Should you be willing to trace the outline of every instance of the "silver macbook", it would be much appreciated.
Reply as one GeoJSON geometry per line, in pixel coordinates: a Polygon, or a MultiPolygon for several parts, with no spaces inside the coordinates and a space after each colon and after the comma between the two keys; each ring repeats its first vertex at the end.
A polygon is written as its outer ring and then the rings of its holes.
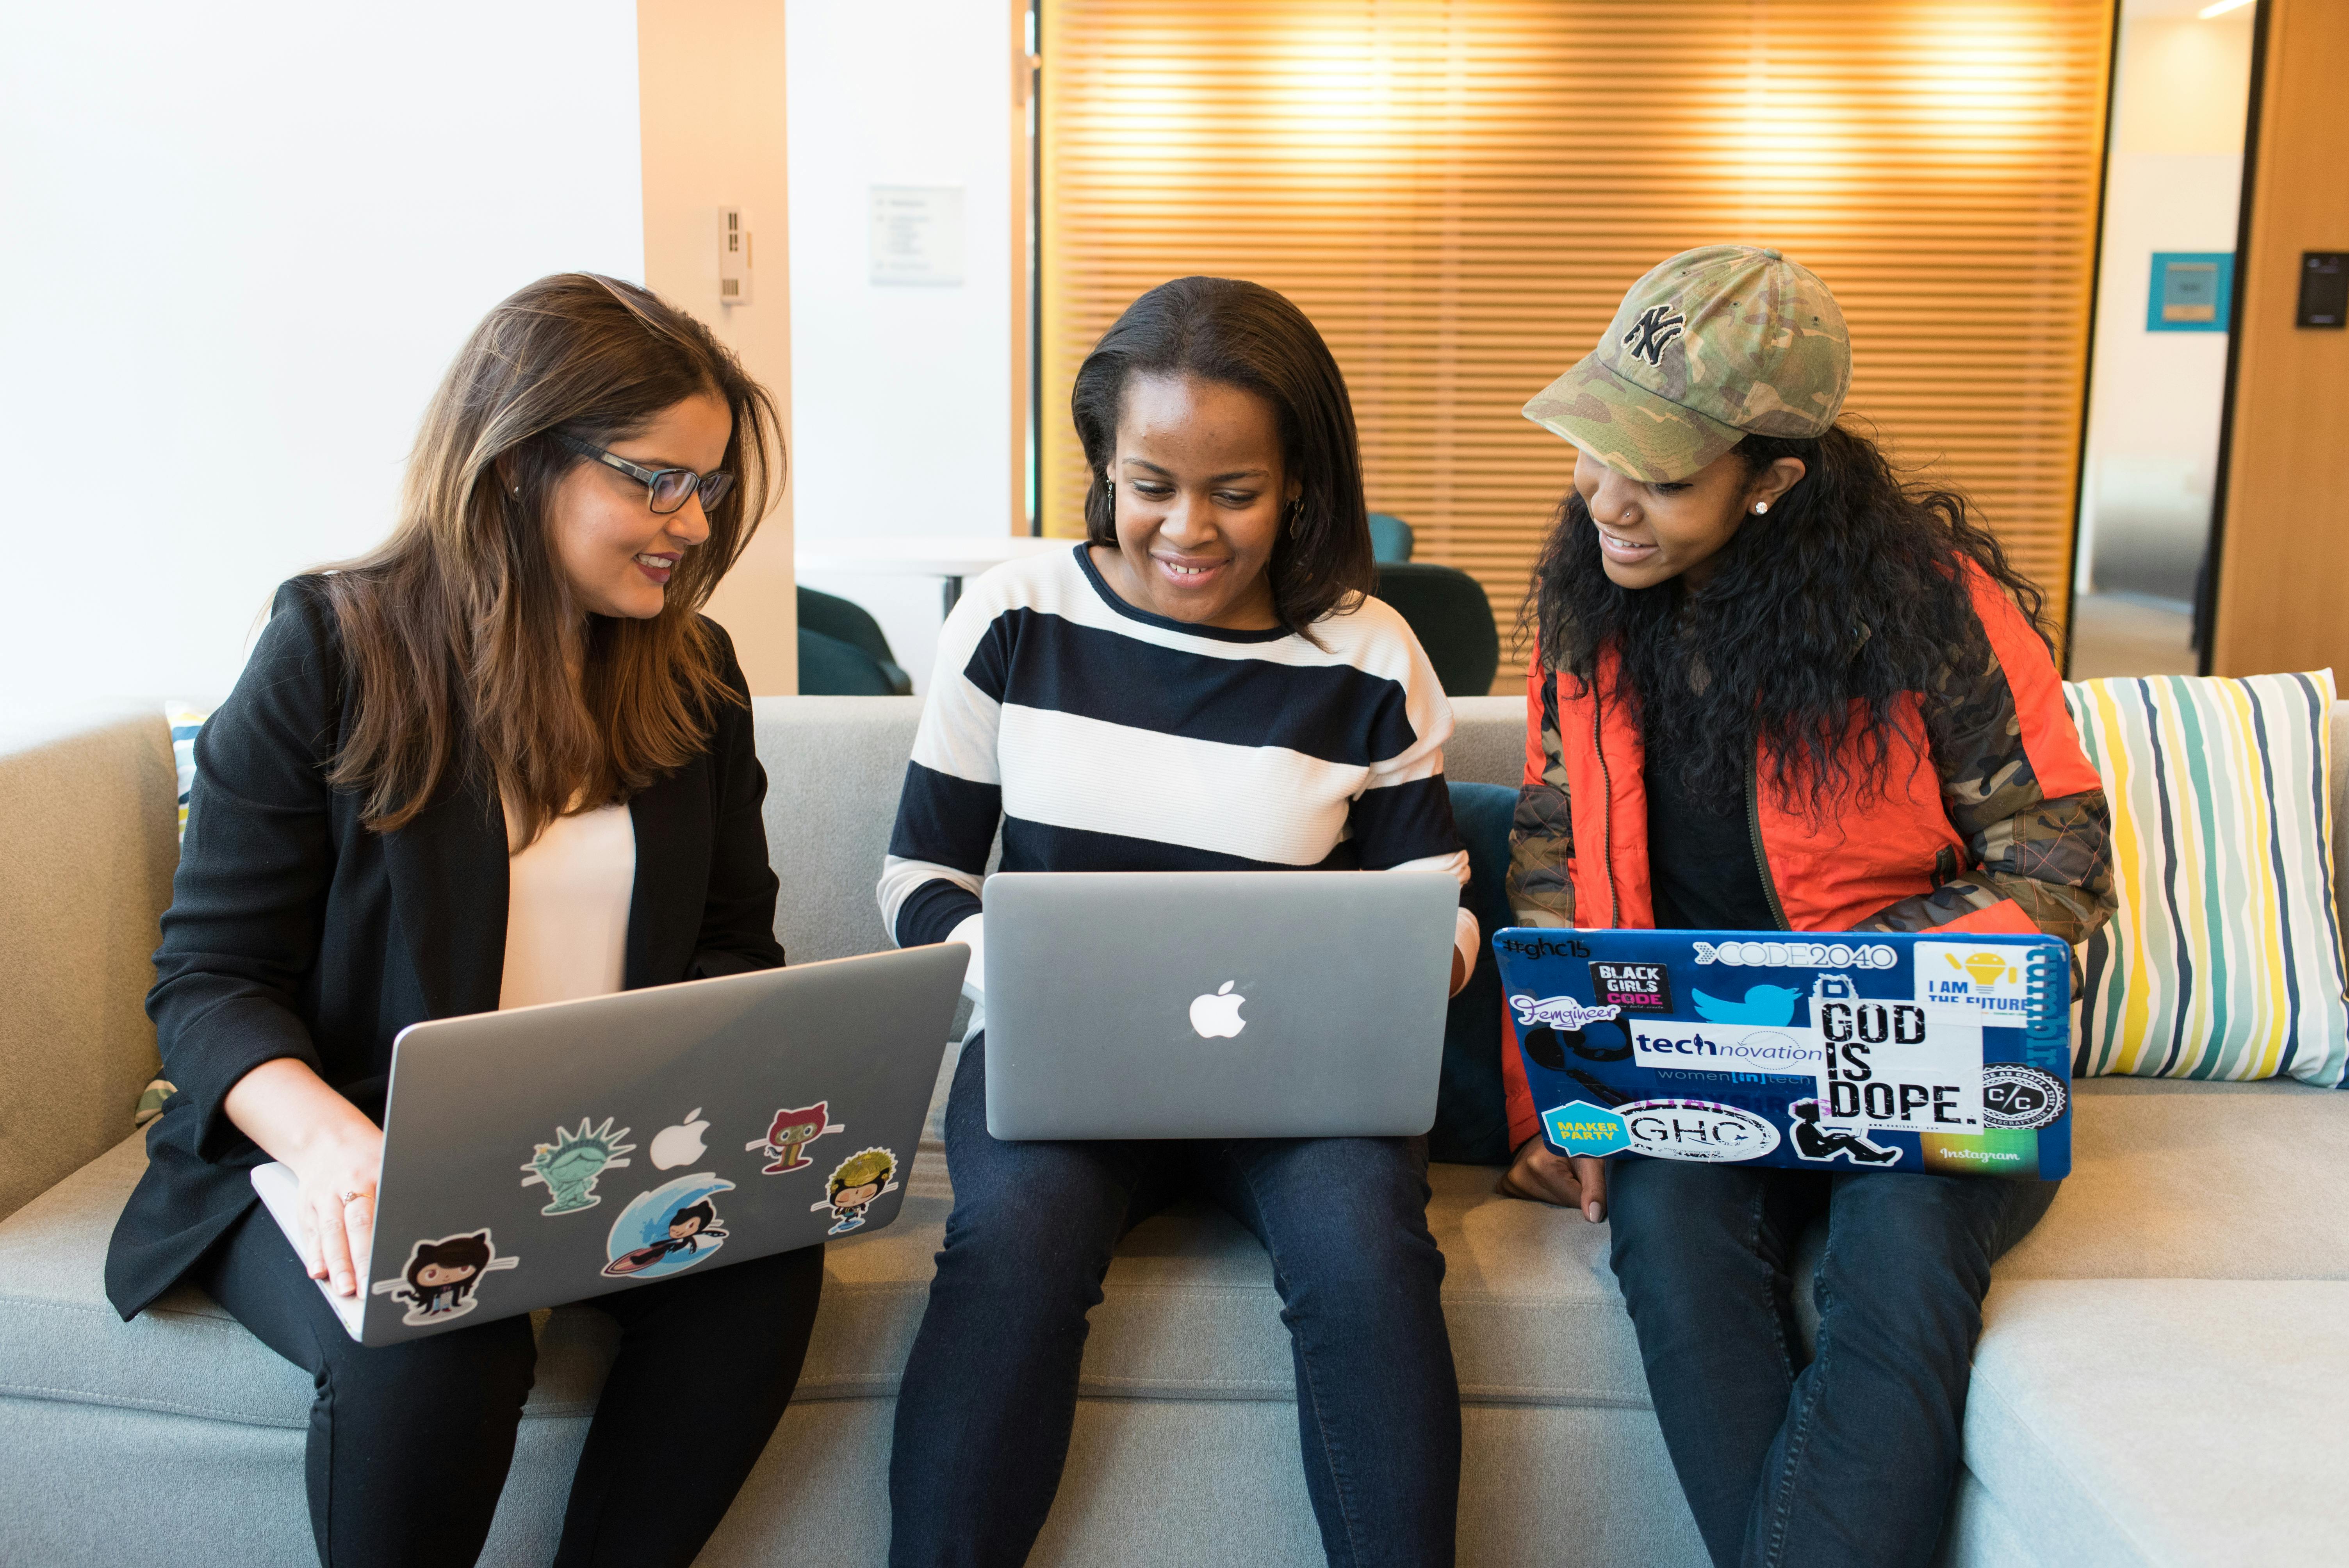
{"type": "Polygon", "coordinates": [[[1442,872],[1196,872],[1158,873],[998,873],[984,883],[987,1109],[988,1131],[1002,1140],[1417,1135],[1434,1120],[1460,885],[1442,872]]]}
{"type": "MultiPolygon", "coordinates": [[[[411,1025],[395,1040],[375,1235],[364,1288],[357,1299],[326,1294],[354,1338],[374,1346],[881,1228],[895,1218],[957,1002],[969,949],[952,944],[411,1025]]],[[[291,1241],[295,1234],[295,1179],[282,1164],[254,1171],[252,1182],[291,1241]]]]}

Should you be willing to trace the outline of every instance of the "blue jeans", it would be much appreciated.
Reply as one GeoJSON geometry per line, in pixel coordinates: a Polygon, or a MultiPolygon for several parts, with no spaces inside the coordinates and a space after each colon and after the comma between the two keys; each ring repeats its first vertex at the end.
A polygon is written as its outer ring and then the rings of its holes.
{"type": "Polygon", "coordinates": [[[1992,1262],[2030,1230],[2051,1203],[2058,1183],[1872,1171],[1828,1173],[1625,1158],[1609,1166],[1612,1264],[1635,1324],[1652,1399],[1679,1478],[1716,1567],[1922,1568],[1932,1561],[1958,1473],[1970,1365],[1992,1262]],[[1815,1286],[1820,1318],[1816,1352],[1806,1359],[1791,1309],[1792,1254],[1806,1223],[1824,1211],[1829,1229],[1815,1286]]]}
{"type": "Polygon", "coordinates": [[[892,1568],[1022,1563],[1046,1519],[1066,1460],[1088,1322],[1116,1242],[1131,1225],[1187,1191],[1210,1197],[1249,1227],[1268,1250],[1291,1338],[1307,1485],[1330,1563],[1442,1565],[1453,1563],[1460,1459],[1458,1393],[1439,1292],[1444,1263],[1427,1229],[1424,1140],[1351,1139],[1166,1141],[998,1141],[986,1131],[984,1041],[964,1047],[945,1119],[947,1152],[956,1196],[927,1308],[901,1382],[891,1466],[892,1568]]]}

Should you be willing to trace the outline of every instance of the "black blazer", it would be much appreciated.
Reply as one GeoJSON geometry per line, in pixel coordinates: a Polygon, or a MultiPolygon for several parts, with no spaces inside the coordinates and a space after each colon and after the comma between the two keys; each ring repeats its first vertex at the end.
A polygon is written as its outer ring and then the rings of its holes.
{"type": "MultiPolygon", "coordinates": [[[[279,590],[269,624],[231,696],[200,731],[187,830],[146,1008],[158,1027],[163,1074],[178,1089],[148,1133],[149,1164],[113,1233],[105,1271],[109,1298],[127,1320],[166,1292],[256,1200],[247,1173],[267,1158],[222,1113],[223,1097],[246,1072],[274,1057],[297,1057],[379,1122],[395,1036],[414,1021],[495,1010],[499,1002],[509,886],[505,827],[493,786],[471,777],[453,781],[407,828],[384,835],[361,826],[357,795],[328,787],[324,775],[353,717],[353,694],[317,580],[296,577],[279,590]]],[[[778,884],[768,861],[761,811],[766,779],[755,754],[747,686],[724,631],[709,623],[721,644],[724,679],[746,702],[721,707],[706,751],[630,801],[636,868],[625,947],[624,985],[628,989],[782,965],[784,955],[771,931],[778,884]]]]}

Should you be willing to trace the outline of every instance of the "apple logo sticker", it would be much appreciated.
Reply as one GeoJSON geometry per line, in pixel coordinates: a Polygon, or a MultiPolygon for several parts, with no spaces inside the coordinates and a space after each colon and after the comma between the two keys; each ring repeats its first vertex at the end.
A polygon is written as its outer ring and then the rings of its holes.
{"type": "Polygon", "coordinates": [[[650,1145],[650,1160],[657,1169],[667,1170],[691,1163],[700,1159],[705,1149],[702,1134],[710,1124],[700,1119],[701,1108],[694,1108],[681,1123],[666,1128],[655,1137],[650,1145]]]}
{"type": "Polygon", "coordinates": [[[1235,982],[1226,981],[1215,994],[1198,995],[1189,1006],[1189,1021],[1195,1033],[1203,1038],[1236,1037],[1247,1026],[1238,1014],[1246,997],[1234,993],[1235,982]]]}

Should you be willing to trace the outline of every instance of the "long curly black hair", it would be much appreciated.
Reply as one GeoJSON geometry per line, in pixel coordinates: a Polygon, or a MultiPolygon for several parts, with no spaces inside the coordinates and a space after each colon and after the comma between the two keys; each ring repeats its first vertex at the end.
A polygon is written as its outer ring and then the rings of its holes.
{"type": "Polygon", "coordinates": [[[1544,665],[1588,690],[1603,647],[1619,651],[1619,682],[1602,699],[1628,701],[1649,745],[1681,759],[1688,792],[1724,811],[1744,809],[1746,769],[1759,744],[1773,789],[1818,820],[1837,799],[1869,800],[1882,787],[1893,747],[1901,742],[1893,710],[1899,694],[1933,689],[1966,651],[1984,647],[1985,635],[1971,604],[1963,567],[1975,565],[2013,597],[2044,640],[2044,594],[2013,567],[1959,491],[1905,482],[1870,438],[1838,425],[1814,439],[1748,436],[1734,449],[1752,475],[1785,456],[1802,460],[1806,474],[1762,517],[1749,517],[1716,558],[1719,566],[1702,589],[1690,590],[1677,578],[1648,589],[1624,590],[1605,575],[1596,531],[1579,492],[1568,490],[1538,564],[1524,616],[1537,630],[1544,665]]]}

